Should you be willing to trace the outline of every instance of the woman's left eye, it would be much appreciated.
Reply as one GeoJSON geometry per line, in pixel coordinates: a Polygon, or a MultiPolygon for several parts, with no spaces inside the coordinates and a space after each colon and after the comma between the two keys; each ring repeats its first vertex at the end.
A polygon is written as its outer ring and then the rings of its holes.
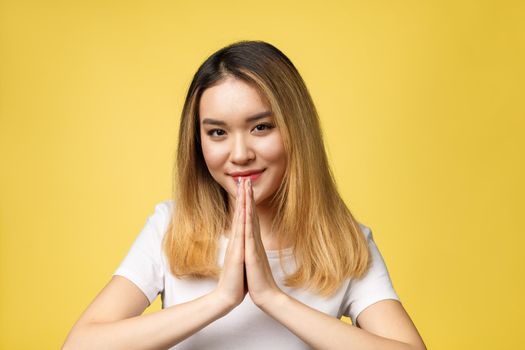
{"type": "Polygon", "coordinates": [[[268,130],[273,128],[274,126],[274,125],[266,123],[262,124],[258,124],[255,128],[256,129],[259,131],[263,131],[267,129],[268,130]]]}

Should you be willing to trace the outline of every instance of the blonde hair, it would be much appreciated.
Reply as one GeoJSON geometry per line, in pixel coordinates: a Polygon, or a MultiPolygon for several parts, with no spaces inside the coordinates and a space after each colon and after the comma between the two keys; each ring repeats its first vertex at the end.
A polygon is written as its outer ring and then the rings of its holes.
{"type": "MultiPolygon", "coordinates": [[[[253,85],[265,96],[270,105],[286,151],[287,163],[284,177],[271,202],[276,212],[272,225],[272,232],[279,232],[279,246],[283,247],[284,242],[291,242],[297,267],[296,271],[285,275],[284,284],[289,287],[311,289],[324,296],[331,295],[345,278],[359,278],[367,271],[371,260],[367,242],[357,222],[338,193],[325,151],[318,114],[305,84],[292,62],[279,50],[270,44],[262,41],[241,41],[225,47],[211,55],[198,69],[189,88],[182,112],[173,181],[173,215],[164,240],[164,251],[168,258],[171,272],[178,278],[188,277],[195,278],[209,277],[218,278],[220,271],[217,261],[219,239],[229,223],[229,206],[227,193],[211,176],[206,166],[200,145],[199,104],[203,91],[229,77],[235,77],[253,85]]],[[[283,257],[280,253],[280,261],[283,268],[283,257]]]]}

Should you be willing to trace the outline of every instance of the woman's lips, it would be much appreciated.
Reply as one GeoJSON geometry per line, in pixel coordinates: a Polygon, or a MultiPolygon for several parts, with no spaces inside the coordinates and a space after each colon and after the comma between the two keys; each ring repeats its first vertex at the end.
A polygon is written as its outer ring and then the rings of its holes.
{"type": "Polygon", "coordinates": [[[236,183],[238,182],[240,178],[244,178],[245,180],[249,178],[250,178],[251,182],[255,182],[262,174],[265,170],[262,171],[262,172],[250,174],[251,175],[241,176],[234,176],[233,178],[236,183]]]}

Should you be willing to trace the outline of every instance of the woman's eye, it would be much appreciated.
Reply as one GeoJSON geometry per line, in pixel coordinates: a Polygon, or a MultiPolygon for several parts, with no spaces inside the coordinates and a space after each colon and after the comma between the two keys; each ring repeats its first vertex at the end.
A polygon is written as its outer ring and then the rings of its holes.
{"type": "MultiPolygon", "coordinates": [[[[275,127],[273,124],[267,123],[261,123],[263,124],[259,124],[253,129],[259,132],[263,132],[264,131],[269,130],[275,127]]],[[[220,137],[225,135],[225,131],[221,129],[212,129],[208,131],[207,130],[206,134],[212,137],[220,137]]]]}
{"type": "Polygon", "coordinates": [[[224,133],[224,131],[220,129],[212,129],[207,132],[207,135],[214,136],[221,136],[224,134],[220,134],[220,133],[224,133]],[[219,133],[219,134],[214,135],[215,132],[219,133]]]}
{"type": "Polygon", "coordinates": [[[258,131],[262,131],[271,129],[275,126],[274,125],[266,123],[262,124],[259,124],[255,127],[258,131]]]}

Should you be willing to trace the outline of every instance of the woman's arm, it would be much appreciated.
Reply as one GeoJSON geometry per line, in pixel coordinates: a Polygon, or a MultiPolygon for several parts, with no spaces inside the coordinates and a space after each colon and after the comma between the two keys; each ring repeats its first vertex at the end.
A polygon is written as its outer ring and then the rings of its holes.
{"type": "Polygon", "coordinates": [[[76,323],[69,334],[62,349],[166,349],[180,342],[219,318],[227,314],[231,308],[214,292],[188,302],[170,307],[150,314],[141,315],[144,310],[150,303],[141,290],[130,281],[118,275],[114,277],[89,306],[76,323]]]}
{"type": "MultiPolygon", "coordinates": [[[[245,261],[248,287],[252,301],[265,312],[283,325],[309,345],[316,349],[341,349],[364,350],[370,349],[401,350],[427,350],[414,325],[400,302],[396,300],[382,300],[371,305],[361,311],[356,322],[360,328],[351,326],[337,319],[304,304],[283,292],[277,285],[273,277],[264,248],[260,233],[260,229],[253,192],[250,180],[242,188],[246,197],[245,261]]],[[[385,271],[377,270],[382,273],[385,271]]]]}
{"type": "MultiPolygon", "coordinates": [[[[231,238],[228,243],[224,263],[217,286],[211,293],[191,301],[177,305],[149,314],[140,316],[149,304],[149,300],[142,290],[125,277],[116,274],[82,315],[69,334],[62,349],[164,349],[175,345],[216,320],[224,316],[241,303],[248,292],[244,275],[244,197],[239,196],[239,187],[237,196],[231,232],[231,238]]],[[[132,270],[138,264],[158,268],[149,258],[157,254],[154,250],[149,256],[141,254],[134,256],[135,265],[131,266],[132,270]]],[[[150,243],[151,238],[145,235],[154,231],[144,230],[139,239],[140,248],[131,252],[141,252],[156,243],[150,243]]],[[[152,283],[156,283],[154,276],[142,276],[152,283]]]]}
{"type": "Polygon", "coordinates": [[[335,349],[372,350],[382,349],[387,350],[427,350],[417,330],[400,302],[396,300],[383,300],[368,307],[360,313],[357,322],[360,328],[352,326],[306,305],[284,293],[280,293],[276,296],[267,300],[260,308],[283,325],[313,348],[318,349],[335,349]]]}

